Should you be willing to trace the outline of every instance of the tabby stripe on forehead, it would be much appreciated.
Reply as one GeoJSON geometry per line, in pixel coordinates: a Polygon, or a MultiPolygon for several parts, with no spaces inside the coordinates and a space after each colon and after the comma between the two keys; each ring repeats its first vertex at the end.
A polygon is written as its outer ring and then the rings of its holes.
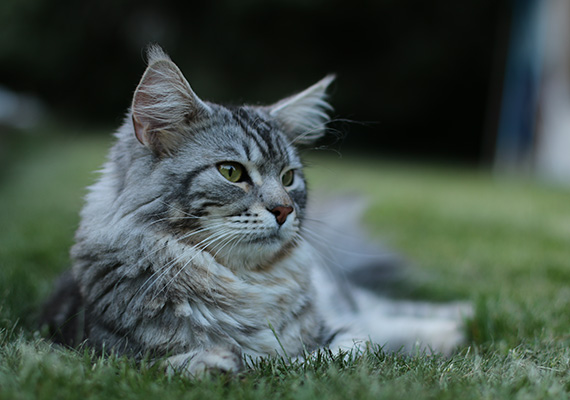
{"type": "Polygon", "coordinates": [[[273,159],[278,159],[284,155],[288,154],[281,145],[278,135],[274,134],[273,133],[274,128],[266,121],[260,118],[254,121],[254,127],[259,135],[266,143],[273,159]]]}
{"type": "Polygon", "coordinates": [[[262,154],[263,158],[270,158],[270,144],[255,130],[254,121],[246,110],[240,108],[233,112],[232,111],[232,116],[246,134],[250,138],[254,141],[257,146],[262,154]],[[263,140],[266,143],[262,143],[263,140]]]}
{"type": "MultiPolygon", "coordinates": [[[[260,136],[256,134],[257,133],[252,130],[252,127],[244,124],[242,124],[241,127],[248,137],[254,141],[257,147],[262,154],[262,158],[266,159],[270,158],[269,149],[267,145],[262,143],[261,138],[260,136]]],[[[245,145],[245,142],[242,143],[245,145]]]]}
{"type": "Polygon", "coordinates": [[[284,143],[281,138],[281,136],[275,133],[276,129],[267,121],[261,117],[258,117],[253,123],[254,127],[259,135],[266,143],[271,154],[272,158],[276,159],[286,157],[288,163],[289,161],[289,153],[283,145],[284,143]]]}
{"type": "Polygon", "coordinates": [[[288,164],[290,161],[290,155],[283,145],[283,143],[275,134],[275,148],[276,146],[278,152],[281,156],[282,158],[285,157],[288,164]]]}
{"type": "MultiPolygon", "coordinates": [[[[232,154],[235,159],[238,159],[244,155],[241,153],[233,147],[230,147],[226,146],[224,147],[220,147],[220,150],[229,155],[232,154]]],[[[247,146],[247,144],[243,143],[243,146],[247,157],[250,158],[249,149],[247,146]]],[[[232,158],[228,157],[227,159],[229,160],[232,158]]]]}
{"type": "Polygon", "coordinates": [[[284,154],[286,154],[283,150],[279,145],[278,135],[274,134],[273,133],[274,128],[266,121],[262,119],[257,119],[254,124],[256,130],[262,139],[266,142],[269,150],[271,154],[272,158],[278,158],[284,154]]]}
{"type": "Polygon", "coordinates": [[[242,144],[246,154],[248,160],[250,160],[252,159],[252,155],[251,150],[248,144],[244,142],[242,142],[242,144]]]}

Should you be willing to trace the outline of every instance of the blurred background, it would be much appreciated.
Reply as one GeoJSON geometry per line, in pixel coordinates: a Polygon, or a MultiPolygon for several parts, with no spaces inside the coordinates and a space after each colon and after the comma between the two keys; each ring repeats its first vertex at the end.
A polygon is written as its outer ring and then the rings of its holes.
{"type": "Polygon", "coordinates": [[[277,0],[163,1],[117,0],[1,0],[0,5],[0,151],[0,156],[7,153],[8,138],[44,124],[74,126],[77,136],[95,127],[108,134],[120,124],[144,68],[144,49],[148,43],[160,43],[180,67],[199,96],[206,100],[229,103],[270,103],[302,89],[333,71],[339,77],[333,89],[334,117],[355,122],[337,121],[333,127],[349,135],[334,146],[386,157],[423,160],[487,167],[500,171],[532,173],[549,180],[570,183],[570,112],[568,29],[570,6],[566,0],[428,0],[277,0]]]}

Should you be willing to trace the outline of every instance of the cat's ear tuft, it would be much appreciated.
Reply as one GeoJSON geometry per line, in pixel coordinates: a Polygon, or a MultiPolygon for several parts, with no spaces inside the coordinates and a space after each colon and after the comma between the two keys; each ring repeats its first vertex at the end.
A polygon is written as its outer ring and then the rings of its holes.
{"type": "Polygon", "coordinates": [[[160,46],[155,44],[152,44],[147,47],[146,53],[147,65],[151,65],[161,60],[168,61],[172,62],[171,58],[168,56],[160,46]]]}
{"type": "Polygon", "coordinates": [[[184,126],[209,112],[209,106],[199,99],[193,91],[180,70],[163,51],[159,46],[151,46],[147,53],[148,65],[134,94],[131,110],[133,126],[137,139],[159,156],[171,155],[177,148],[185,133],[184,126]]]}
{"type": "Polygon", "coordinates": [[[282,100],[268,108],[270,115],[278,120],[284,127],[286,132],[293,144],[304,146],[314,144],[319,138],[323,136],[326,130],[326,124],[330,119],[328,112],[332,111],[332,106],[326,101],[327,93],[327,89],[336,76],[328,75],[320,81],[303,91],[295,95],[282,100]]]}

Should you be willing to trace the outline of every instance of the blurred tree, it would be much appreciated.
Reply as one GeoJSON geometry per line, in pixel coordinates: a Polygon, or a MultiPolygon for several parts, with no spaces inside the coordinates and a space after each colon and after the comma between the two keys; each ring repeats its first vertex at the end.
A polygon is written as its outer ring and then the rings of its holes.
{"type": "Polygon", "coordinates": [[[170,0],[155,1],[115,0],[54,1],[42,0],[3,0],[0,4],[0,83],[16,90],[37,93],[62,116],[87,119],[102,124],[116,124],[129,104],[131,95],[143,70],[143,49],[149,41],[161,44],[181,67],[198,94],[207,99],[218,101],[270,102],[303,88],[332,71],[339,75],[333,102],[339,116],[366,122],[370,126],[354,125],[347,143],[399,154],[454,158],[475,161],[481,159],[481,146],[498,25],[505,22],[507,0],[434,0],[423,2],[408,0],[289,0],[269,1],[255,0],[198,2],[170,0]]]}

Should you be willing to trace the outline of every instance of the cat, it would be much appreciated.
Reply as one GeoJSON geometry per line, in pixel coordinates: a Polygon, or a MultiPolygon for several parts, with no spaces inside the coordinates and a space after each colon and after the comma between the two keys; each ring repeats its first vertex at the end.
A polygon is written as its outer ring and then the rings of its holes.
{"type": "Polygon", "coordinates": [[[276,355],[301,358],[320,348],[361,352],[369,339],[390,349],[413,349],[418,343],[447,354],[464,340],[462,321],[456,304],[439,306],[387,300],[349,279],[358,266],[382,264],[379,253],[371,252],[349,220],[353,214],[345,201],[328,211],[331,202],[317,203],[315,214],[323,211],[331,229],[323,229],[308,215],[307,189],[299,150],[311,146],[325,134],[330,110],[326,92],[334,77],[329,75],[304,91],[268,106],[227,107],[199,99],[178,67],[159,46],[151,46],[147,53],[148,65],[133,96],[132,104],[98,180],[89,190],[71,253],[72,269],[63,274],[51,299],[46,304],[42,318],[54,341],[72,346],[86,344],[98,350],[162,360],[167,369],[195,377],[210,371],[238,372],[243,369],[243,358],[276,355]],[[340,231],[354,239],[348,253],[336,251],[343,241],[332,233],[340,231]]]}

